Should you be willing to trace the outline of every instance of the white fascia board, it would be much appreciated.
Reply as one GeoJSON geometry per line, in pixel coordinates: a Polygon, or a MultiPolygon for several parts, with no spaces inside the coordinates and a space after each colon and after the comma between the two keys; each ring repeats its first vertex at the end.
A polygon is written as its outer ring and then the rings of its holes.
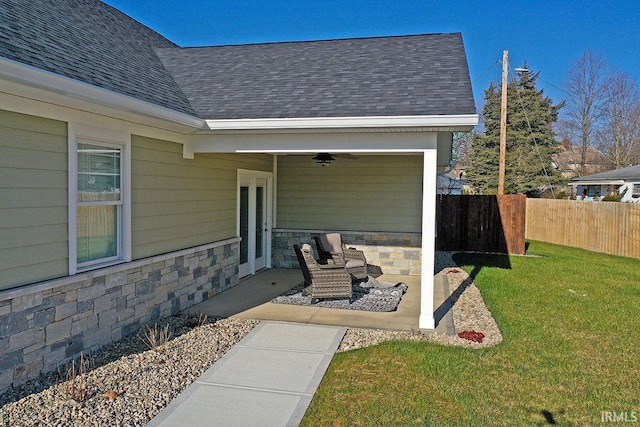
{"type": "Polygon", "coordinates": [[[102,106],[110,107],[119,110],[140,114],[194,128],[198,130],[206,129],[205,121],[199,118],[163,107],[109,90],[105,89],[67,77],[63,76],[15,61],[0,57],[0,77],[12,81],[89,102],[102,106]]]}
{"type": "Polygon", "coordinates": [[[404,128],[427,127],[468,128],[469,130],[478,124],[478,115],[473,113],[468,115],[436,115],[414,116],[383,116],[343,117],[329,118],[325,117],[313,118],[275,118],[253,119],[232,119],[206,120],[209,129],[214,131],[231,130],[275,130],[298,129],[322,129],[375,128],[404,128]]]}

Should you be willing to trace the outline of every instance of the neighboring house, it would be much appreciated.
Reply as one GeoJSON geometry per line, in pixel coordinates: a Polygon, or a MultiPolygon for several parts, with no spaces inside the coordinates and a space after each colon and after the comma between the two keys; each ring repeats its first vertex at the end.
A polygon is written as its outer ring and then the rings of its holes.
{"type": "MultiPolygon", "coordinates": [[[[571,179],[580,175],[580,167],[582,160],[582,146],[572,145],[571,140],[565,139],[560,146],[559,152],[553,156],[553,161],[556,167],[561,173],[564,178],[571,179]]],[[[584,169],[582,175],[591,175],[606,170],[608,166],[605,158],[598,150],[590,146],[586,152],[584,169]]]]}
{"type": "Polygon", "coordinates": [[[622,191],[626,191],[622,201],[636,202],[640,201],[640,165],[624,168],[618,169],[591,175],[573,178],[569,183],[572,188],[572,196],[579,200],[583,199],[588,200],[599,200],[603,197],[609,195],[619,195],[622,191]]]}
{"type": "Polygon", "coordinates": [[[448,165],[453,131],[469,131],[478,122],[461,34],[443,34],[212,47],[182,48],[115,9],[96,0],[3,0],[0,4],[0,390],[24,382],[85,351],[94,350],[135,331],[142,324],[159,317],[172,315],[237,284],[239,278],[269,267],[298,268],[290,245],[308,241],[320,231],[342,231],[347,242],[365,250],[370,261],[389,273],[422,275],[420,328],[434,328],[433,288],[436,180],[437,165],[448,165]],[[353,158],[338,157],[324,168],[311,158],[318,153],[354,153],[353,158]]]}
{"type": "Polygon", "coordinates": [[[462,173],[456,169],[440,172],[437,176],[437,194],[448,195],[462,195],[465,190],[470,190],[470,188],[467,181],[462,178],[462,173]]]}

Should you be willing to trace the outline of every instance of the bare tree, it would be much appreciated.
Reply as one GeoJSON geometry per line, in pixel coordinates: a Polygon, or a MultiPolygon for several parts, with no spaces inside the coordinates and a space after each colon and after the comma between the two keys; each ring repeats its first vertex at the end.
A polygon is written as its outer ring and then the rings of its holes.
{"type": "Polygon", "coordinates": [[[579,176],[583,175],[587,161],[588,148],[595,145],[597,135],[602,126],[607,98],[607,82],[610,77],[610,67],[601,55],[587,51],[570,67],[564,87],[567,96],[563,123],[568,136],[579,144],[581,148],[580,162],[577,172],[579,176]]]}
{"type": "Polygon", "coordinates": [[[604,118],[604,126],[600,133],[598,146],[600,150],[616,169],[640,163],[640,88],[637,81],[626,74],[620,73],[611,78],[607,86],[608,101],[606,106],[604,118]]]}

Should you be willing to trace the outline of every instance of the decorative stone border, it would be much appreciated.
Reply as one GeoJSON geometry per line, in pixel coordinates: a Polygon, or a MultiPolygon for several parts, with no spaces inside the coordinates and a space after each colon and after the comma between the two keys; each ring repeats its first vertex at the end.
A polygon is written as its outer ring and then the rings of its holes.
{"type": "Polygon", "coordinates": [[[49,372],[83,352],[92,351],[132,333],[146,323],[162,317],[170,316],[231,287],[238,283],[239,237],[210,244],[40,283],[0,292],[0,393],[12,385],[20,385],[44,372],[49,372]]]}
{"type": "MultiPolygon", "coordinates": [[[[421,243],[422,235],[417,233],[365,232],[349,231],[339,231],[342,236],[343,242],[349,246],[364,251],[368,263],[372,268],[379,267],[383,274],[421,275],[421,243]]],[[[294,244],[308,243],[315,247],[313,243],[313,237],[326,233],[337,232],[330,230],[309,230],[275,229],[273,233],[272,248],[272,266],[280,268],[298,268],[298,262],[293,249],[294,244]]]]}

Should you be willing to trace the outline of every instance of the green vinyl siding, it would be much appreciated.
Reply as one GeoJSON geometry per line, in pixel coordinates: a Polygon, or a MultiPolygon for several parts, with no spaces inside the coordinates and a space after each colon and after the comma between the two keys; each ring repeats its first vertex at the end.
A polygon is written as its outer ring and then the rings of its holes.
{"type": "Polygon", "coordinates": [[[421,232],[422,180],[423,156],[412,155],[384,156],[362,155],[355,159],[338,157],[329,165],[323,167],[314,163],[310,156],[278,156],[277,195],[277,228],[401,232],[421,232]]]}
{"type": "Polygon", "coordinates": [[[67,147],[67,123],[0,110],[0,290],[68,275],[68,256],[67,147]]]}
{"type": "Polygon", "coordinates": [[[194,159],[184,159],[182,155],[182,145],[133,135],[132,140],[132,234],[133,258],[137,259],[217,241],[236,236],[237,192],[237,169],[246,169],[272,172],[272,155],[256,154],[196,154],[194,159]]]}

